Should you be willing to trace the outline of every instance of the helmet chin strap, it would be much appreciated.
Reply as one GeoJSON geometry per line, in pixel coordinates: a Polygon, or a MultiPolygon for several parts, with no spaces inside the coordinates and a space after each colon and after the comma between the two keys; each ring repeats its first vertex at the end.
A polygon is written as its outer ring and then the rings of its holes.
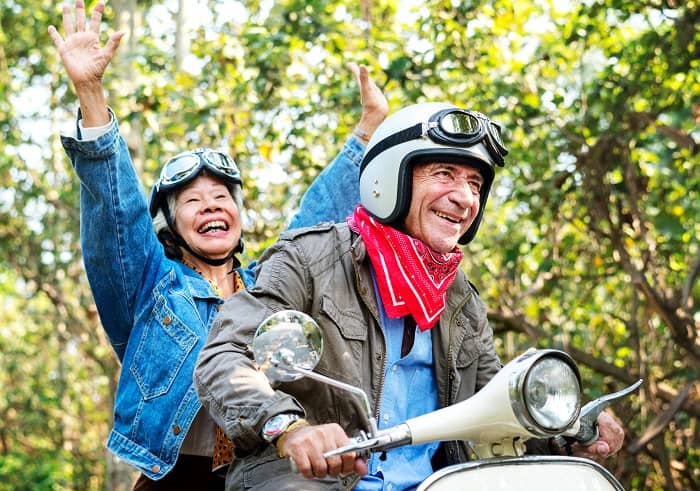
{"type": "Polygon", "coordinates": [[[234,261],[233,269],[240,266],[240,262],[234,257],[237,248],[233,249],[223,258],[215,259],[206,257],[192,250],[187,243],[183,240],[179,234],[175,233],[172,236],[175,244],[183,248],[196,258],[212,266],[220,266],[226,264],[229,260],[233,259],[234,261]]]}
{"type": "Polygon", "coordinates": [[[201,261],[212,266],[220,266],[226,264],[228,261],[233,260],[232,271],[240,266],[240,262],[235,256],[236,252],[243,252],[243,243],[241,238],[235,248],[230,251],[224,258],[217,259],[206,257],[192,250],[186,242],[176,231],[166,204],[162,208],[169,231],[162,231],[157,235],[164,244],[168,241],[172,242],[175,247],[171,246],[166,246],[166,253],[172,254],[176,259],[182,259],[183,255],[179,247],[183,248],[196,258],[201,261]]]}

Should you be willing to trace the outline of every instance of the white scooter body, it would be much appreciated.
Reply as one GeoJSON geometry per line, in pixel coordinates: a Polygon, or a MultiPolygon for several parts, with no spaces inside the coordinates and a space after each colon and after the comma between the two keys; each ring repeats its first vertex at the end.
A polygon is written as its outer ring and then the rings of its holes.
{"type": "Polygon", "coordinates": [[[592,460],[575,457],[551,456],[523,456],[521,457],[497,458],[454,465],[435,472],[418,487],[418,491],[486,490],[493,491],[625,491],[621,485],[610,472],[592,460]]]}

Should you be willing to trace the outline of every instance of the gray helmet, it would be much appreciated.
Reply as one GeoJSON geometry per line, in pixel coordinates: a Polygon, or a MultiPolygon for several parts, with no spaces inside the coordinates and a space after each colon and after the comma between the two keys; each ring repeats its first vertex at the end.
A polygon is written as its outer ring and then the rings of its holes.
{"type": "Polygon", "coordinates": [[[360,203],[381,222],[400,228],[409,211],[411,198],[413,166],[420,163],[445,162],[470,165],[478,169],[484,180],[480,195],[480,207],[478,215],[468,230],[459,239],[459,244],[466,244],[473,239],[478,229],[494,177],[495,165],[503,166],[507,151],[500,137],[501,127],[479,112],[466,110],[448,103],[422,103],[409,106],[398,111],[384,121],[374,132],[367,146],[360,169],[360,203]]]}

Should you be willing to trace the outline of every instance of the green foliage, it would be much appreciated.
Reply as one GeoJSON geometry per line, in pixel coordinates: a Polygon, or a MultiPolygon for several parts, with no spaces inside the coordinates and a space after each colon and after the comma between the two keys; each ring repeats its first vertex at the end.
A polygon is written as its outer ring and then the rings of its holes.
{"type": "MultiPolygon", "coordinates": [[[[660,435],[607,465],[632,489],[691,489],[700,487],[697,462],[699,342],[700,175],[697,171],[700,110],[698,2],[642,2],[622,0],[583,2],[535,2],[526,0],[397,2],[392,0],[350,2],[282,0],[274,2],[213,0],[197,5],[198,16],[189,11],[186,53],[181,67],[175,54],[176,2],[137,2],[136,12],[125,12],[122,1],[107,4],[107,31],[129,29],[106,80],[109,98],[148,189],[164,159],[188,147],[204,145],[224,147],[239,163],[245,179],[246,250],[250,259],[272,243],[295,209],[302,191],[339,149],[360,115],[359,94],[345,63],[366,63],[394,109],[421,100],[447,100],[487,113],[507,128],[508,163],[498,174],[477,239],[466,248],[465,269],[487,303],[502,357],[508,359],[530,345],[564,347],[581,363],[587,398],[617,389],[640,376],[646,381],[640,394],[612,408],[625,424],[628,441],[635,443],[688,383],[696,387],[660,435]],[[116,26],[117,19],[132,19],[135,24],[116,26]]],[[[103,335],[82,270],[78,232],[78,185],[57,138],[59,128],[71,128],[76,105],[46,31],[48,24],[61,25],[60,6],[48,1],[11,0],[0,5],[0,280],[3,302],[0,324],[0,489],[115,489],[106,469],[104,446],[118,366],[103,335]]]]}

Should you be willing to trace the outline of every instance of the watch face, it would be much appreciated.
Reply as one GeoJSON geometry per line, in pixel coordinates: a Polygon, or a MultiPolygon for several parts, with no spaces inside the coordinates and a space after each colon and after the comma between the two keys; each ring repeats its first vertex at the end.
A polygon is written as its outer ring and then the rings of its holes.
{"type": "Polygon", "coordinates": [[[293,421],[299,418],[299,416],[290,414],[279,414],[269,419],[263,426],[262,435],[265,440],[271,441],[281,434],[289,425],[293,421]]]}

